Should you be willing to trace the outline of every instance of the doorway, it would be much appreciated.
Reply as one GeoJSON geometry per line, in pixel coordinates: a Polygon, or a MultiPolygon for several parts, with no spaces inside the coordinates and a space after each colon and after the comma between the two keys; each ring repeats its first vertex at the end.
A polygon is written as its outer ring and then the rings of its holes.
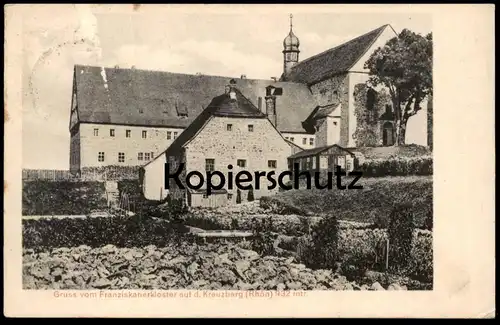
{"type": "Polygon", "coordinates": [[[393,124],[390,122],[386,122],[383,126],[383,145],[386,146],[390,146],[394,145],[394,131],[393,124]]]}

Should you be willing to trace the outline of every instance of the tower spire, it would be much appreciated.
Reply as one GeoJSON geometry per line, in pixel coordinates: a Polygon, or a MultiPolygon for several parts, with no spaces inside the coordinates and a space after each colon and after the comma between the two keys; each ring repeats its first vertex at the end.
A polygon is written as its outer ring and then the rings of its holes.
{"type": "Polygon", "coordinates": [[[284,72],[285,74],[289,73],[293,65],[298,64],[300,50],[299,49],[300,43],[299,39],[295,35],[293,31],[293,14],[289,14],[290,22],[290,29],[289,33],[285,39],[284,38],[283,45],[284,49],[282,53],[283,53],[284,57],[284,72]]]}

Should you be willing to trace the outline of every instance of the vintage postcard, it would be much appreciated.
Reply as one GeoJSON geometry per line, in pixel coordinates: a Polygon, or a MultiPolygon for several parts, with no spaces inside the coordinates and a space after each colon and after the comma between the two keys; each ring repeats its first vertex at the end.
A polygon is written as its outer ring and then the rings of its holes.
{"type": "Polygon", "coordinates": [[[133,317],[401,317],[494,318],[494,139],[494,6],[482,5],[126,5],[50,5],[10,5],[5,7],[5,103],[4,256],[6,316],[133,317]]]}

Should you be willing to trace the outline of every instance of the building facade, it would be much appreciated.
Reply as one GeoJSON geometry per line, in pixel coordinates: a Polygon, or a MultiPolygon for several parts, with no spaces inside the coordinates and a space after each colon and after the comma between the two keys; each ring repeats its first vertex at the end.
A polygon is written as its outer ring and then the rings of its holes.
{"type": "MultiPolygon", "coordinates": [[[[168,149],[143,168],[143,188],[146,198],[159,201],[169,195],[172,200],[180,199],[190,206],[210,206],[236,203],[239,197],[241,202],[247,201],[251,191],[255,199],[276,193],[280,188],[269,189],[267,185],[271,185],[266,177],[272,171],[276,176],[287,170],[287,158],[293,153],[293,147],[276,128],[267,117],[235,88],[231,88],[230,92],[216,97],[200,115],[168,149]],[[208,172],[219,171],[226,177],[225,186],[212,194],[207,194],[206,179],[202,181],[197,175],[190,178],[190,184],[203,184],[199,189],[190,189],[185,182],[187,174],[195,170],[204,175],[208,172]],[[229,179],[234,179],[239,172],[251,173],[253,179],[244,185],[251,185],[252,189],[238,189],[232,180],[231,185],[229,179]],[[170,174],[175,174],[183,163],[184,167],[180,172],[179,179],[183,182],[185,189],[181,188],[172,177],[167,185],[157,180],[165,180],[165,162],[169,164],[170,174]],[[258,186],[254,177],[256,172],[263,173],[258,186]]],[[[214,180],[214,185],[220,184],[218,175],[214,180]]]]}
{"type": "MultiPolygon", "coordinates": [[[[333,145],[344,147],[391,146],[395,141],[395,129],[392,105],[388,91],[382,88],[372,88],[366,85],[369,76],[364,64],[375,50],[397,35],[390,25],[385,25],[347,42],[301,61],[300,56],[300,42],[290,23],[290,32],[283,42],[283,72],[279,80],[248,79],[243,75],[239,78],[232,78],[238,91],[256,107],[287,140],[305,150],[333,145]]],[[[77,171],[82,168],[115,165],[139,166],[145,164],[174,143],[176,131],[178,136],[189,127],[211,102],[214,95],[226,86],[231,78],[198,74],[194,75],[133,69],[108,68],[76,65],[74,71],[73,97],[70,121],[71,146],[70,153],[71,171],[77,171]]]]}

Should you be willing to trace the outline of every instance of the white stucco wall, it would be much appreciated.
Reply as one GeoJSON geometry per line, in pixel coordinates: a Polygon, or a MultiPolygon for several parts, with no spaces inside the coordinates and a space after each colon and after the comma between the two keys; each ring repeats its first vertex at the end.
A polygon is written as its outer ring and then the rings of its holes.
{"type": "Polygon", "coordinates": [[[168,191],[165,187],[164,181],[165,179],[165,174],[164,170],[166,161],[166,157],[164,153],[163,153],[151,162],[144,167],[145,170],[143,184],[143,192],[146,199],[151,200],[163,200],[168,195],[168,191]]]}

